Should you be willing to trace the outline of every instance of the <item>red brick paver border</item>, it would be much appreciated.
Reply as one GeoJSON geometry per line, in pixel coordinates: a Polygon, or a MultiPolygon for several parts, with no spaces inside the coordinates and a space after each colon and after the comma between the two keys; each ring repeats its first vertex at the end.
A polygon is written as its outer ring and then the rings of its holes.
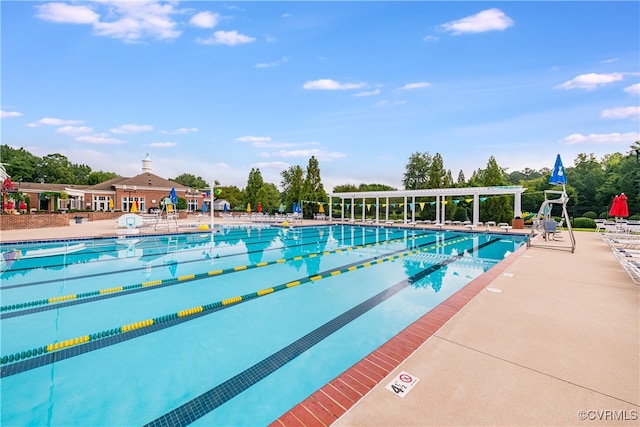
{"type": "Polygon", "coordinates": [[[295,426],[329,426],[339,418],[394,370],[458,312],[527,250],[525,244],[521,248],[479,277],[475,279],[378,348],[284,414],[272,423],[270,427],[295,426]]]}

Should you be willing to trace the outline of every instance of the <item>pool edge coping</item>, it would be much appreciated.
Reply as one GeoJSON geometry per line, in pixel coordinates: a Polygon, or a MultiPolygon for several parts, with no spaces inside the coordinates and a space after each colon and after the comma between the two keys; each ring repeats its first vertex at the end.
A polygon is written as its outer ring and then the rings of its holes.
{"type": "Polygon", "coordinates": [[[509,256],[478,277],[473,280],[383,344],[297,404],[270,423],[270,427],[278,427],[294,425],[312,426],[325,425],[329,426],[340,418],[369,394],[375,388],[430,339],[439,330],[514,262],[529,249],[524,244],[509,256]]]}

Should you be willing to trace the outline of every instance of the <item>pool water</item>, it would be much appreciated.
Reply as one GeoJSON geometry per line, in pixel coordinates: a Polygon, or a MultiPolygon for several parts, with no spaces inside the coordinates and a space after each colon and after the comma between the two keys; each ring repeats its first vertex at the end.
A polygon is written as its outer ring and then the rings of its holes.
{"type": "Polygon", "coordinates": [[[524,236],[338,225],[332,226],[288,228],[257,226],[216,228],[215,232],[34,243],[2,243],[1,302],[1,424],[11,425],[267,425],[525,243],[524,236]]]}

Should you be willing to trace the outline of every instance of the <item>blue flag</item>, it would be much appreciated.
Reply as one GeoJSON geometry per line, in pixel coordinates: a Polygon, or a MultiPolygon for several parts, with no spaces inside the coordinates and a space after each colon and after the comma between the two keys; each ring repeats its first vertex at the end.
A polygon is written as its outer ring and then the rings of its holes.
{"type": "Polygon", "coordinates": [[[171,200],[173,204],[177,204],[178,200],[177,194],[176,193],[175,188],[172,188],[170,192],[169,197],[171,200]]]}
{"type": "Polygon", "coordinates": [[[549,184],[558,185],[562,185],[566,184],[566,180],[565,171],[559,154],[558,153],[554,167],[553,172],[549,180],[549,184]]]}

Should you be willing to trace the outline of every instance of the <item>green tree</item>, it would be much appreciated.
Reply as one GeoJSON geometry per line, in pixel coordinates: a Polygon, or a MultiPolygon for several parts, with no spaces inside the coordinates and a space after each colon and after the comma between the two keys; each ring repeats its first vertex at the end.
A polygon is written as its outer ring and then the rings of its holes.
{"type": "MultiPolygon", "coordinates": [[[[244,192],[236,186],[222,186],[218,187],[214,187],[219,191],[219,194],[215,195],[215,199],[223,199],[229,202],[231,209],[245,210],[244,209],[247,205],[243,205],[244,201],[244,192]]],[[[207,186],[201,188],[207,188],[209,187],[207,186]]]]}
{"type": "Polygon", "coordinates": [[[382,184],[372,183],[374,184],[366,184],[362,183],[362,185],[361,183],[356,191],[362,191],[360,192],[367,191],[394,191],[398,190],[394,187],[382,184]]]}
{"type": "Polygon", "coordinates": [[[464,174],[462,170],[460,170],[458,176],[456,183],[457,186],[460,187],[464,187],[466,184],[466,179],[464,174]]]}
{"type": "Polygon", "coordinates": [[[23,148],[15,149],[7,145],[0,145],[0,162],[4,163],[6,171],[14,182],[37,182],[39,177],[36,174],[37,165],[40,160],[40,158],[31,154],[23,148]]]}
{"type": "Polygon", "coordinates": [[[184,173],[174,178],[170,178],[170,180],[191,188],[199,189],[209,187],[209,184],[200,176],[196,177],[194,174],[184,173]]]}
{"type": "Polygon", "coordinates": [[[318,202],[326,202],[328,198],[323,186],[320,175],[319,161],[313,155],[309,160],[303,185],[303,190],[302,199],[312,203],[303,204],[303,213],[305,218],[313,218],[313,215],[317,213],[319,209],[318,202]]]}
{"type": "Polygon", "coordinates": [[[282,199],[286,205],[286,209],[290,211],[294,203],[297,203],[302,200],[303,187],[304,183],[304,170],[298,165],[294,166],[291,166],[287,169],[281,172],[282,181],[281,182],[281,186],[283,190],[282,195],[282,199]]]}
{"type": "Polygon", "coordinates": [[[273,213],[277,211],[280,205],[281,197],[276,185],[271,183],[264,183],[258,192],[257,199],[261,204],[263,212],[273,213]]]}
{"type": "Polygon", "coordinates": [[[259,168],[252,168],[249,174],[247,184],[244,191],[244,201],[245,205],[250,203],[252,210],[255,210],[259,201],[258,196],[259,191],[263,187],[264,183],[261,173],[259,168]]]}
{"type": "Polygon", "coordinates": [[[438,153],[433,156],[429,170],[428,177],[427,188],[444,188],[446,177],[446,171],[444,167],[442,156],[438,153]]]}
{"type": "Polygon", "coordinates": [[[87,185],[95,185],[109,180],[117,177],[118,175],[116,173],[112,172],[96,171],[98,172],[92,172],[88,174],[87,181],[87,185]]]}
{"type": "Polygon", "coordinates": [[[402,182],[406,190],[427,188],[427,184],[429,181],[429,173],[432,161],[431,156],[428,152],[423,153],[415,152],[410,157],[407,164],[406,164],[402,182]]]}
{"type": "MultiPolygon", "coordinates": [[[[487,198],[480,210],[480,221],[488,221],[493,220],[497,222],[509,222],[513,217],[513,207],[511,198],[507,196],[494,196],[487,198]]],[[[499,167],[495,159],[492,155],[488,161],[486,169],[480,173],[482,186],[501,186],[506,185],[506,179],[504,170],[499,167]]]]}
{"type": "Polygon", "coordinates": [[[91,169],[89,166],[82,164],[72,164],[69,171],[73,177],[73,182],[70,184],[81,185],[87,185],[89,181],[88,180],[89,176],[91,173],[91,169]]]}
{"type": "Polygon", "coordinates": [[[574,162],[574,167],[566,168],[567,183],[569,183],[577,190],[577,196],[576,205],[592,207],[598,205],[597,196],[597,190],[605,181],[605,175],[603,166],[597,160],[593,154],[588,155],[580,152],[574,162]]]}
{"type": "MultiPolygon", "coordinates": [[[[364,191],[366,190],[362,190],[358,187],[352,184],[343,184],[341,185],[337,185],[333,188],[333,192],[335,193],[352,192],[364,191]]],[[[364,185],[366,184],[361,184],[361,188],[364,185]]]]}
{"type": "Polygon", "coordinates": [[[76,184],[75,179],[71,171],[72,167],[72,163],[62,154],[57,153],[47,155],[40,159],[38,163],[36,173],[48,183],[71,184],[76,184]]]}

